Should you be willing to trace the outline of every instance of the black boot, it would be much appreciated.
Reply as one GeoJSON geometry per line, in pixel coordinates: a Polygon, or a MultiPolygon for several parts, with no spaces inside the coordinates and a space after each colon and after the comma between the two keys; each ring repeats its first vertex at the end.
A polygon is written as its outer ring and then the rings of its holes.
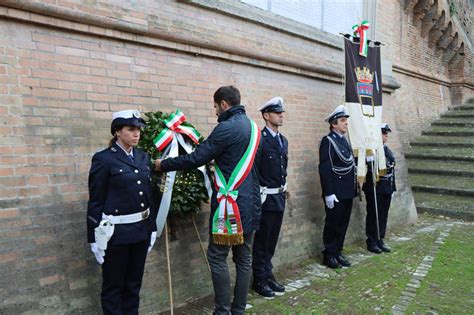
{"type": "Polygon", "coordinates": [[[340,255],[336,257],[336,258],[338,262],[338,263],[344,267],[350,267],[351,265],[350,261],[342,255],[340,255]]]}
{"type": "Polygon", "coordinates": [[[391,252],[391,248],[384,244],[383,240],[379,240],[377,245],[381,250],[383,252],[387,253],[391,252]]]}
{"type": "Polygon", "coordinates": [[[255,279],[252,285],[252,289],[257,293],[267,299],[271,299],[274,298],[275,294],[275,293],[269,286],[266,281],[255,281],[255,279]]]}
{"type": "Polygon", "coordinates": [[[336,269],[341,268],[341,265],[335,257],[332,257],[324,256],[323,261],[323,265],[324,265],[332,269],[336,269]]]}
{"type": "Polygon", "coordinates": [[[276,281],[275,277],[272,275],[268,278],[267,282],[268,286],[273,290],[276,295],[283,295],[284,291],[285,293],[285,288],[283,285],[276,281]]]}

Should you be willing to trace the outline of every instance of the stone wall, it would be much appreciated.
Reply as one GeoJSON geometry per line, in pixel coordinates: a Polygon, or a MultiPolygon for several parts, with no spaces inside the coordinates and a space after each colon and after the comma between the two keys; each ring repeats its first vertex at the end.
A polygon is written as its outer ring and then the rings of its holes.
{"type": "MultiPolygon", "coordinates": [[[[284,133],[290,141],[289,185],[290,195],[275,263],[279,269],[320,253],[324,212],[317,168],[319,139],[328,132],[322,117],[343,101],[342,71],[343,53],[340,38],[235,1],[103,1],[57,0],[19,1],[9,0],[0,2],[0,233],[2,246],[0,252],[0,313],[99,313],[100,270],[89,251],[85,231],[85,212],[87,200],[87,177],[92,154],[108,144],[111,112],[135,107],[143,112],[156,110],[169,111],[180,108],[204,135],[209,134],[216,122],[212,106],[212,94],[221,85],[234,84],[241,90],[249,115],[263,126],[257,107],[272,96],[282,95],[287,105],[284,133]]],[[[390,143],[398,159],[397,184],[400,190],[395,196],[389,224],[394,227],[415,221],[416,215],[403,156],[403,145],[429,121],[452,104],[453,93],[464,99],[473,92],[472,75],[465,66],[472,54],[466,43],[456,67],[450,66],[417,34],[418,26],[410,24],[412,13],[397,1],[385,0],[377,8],[377,35],[384,44],[384,118],[395,127],[390,143]],[[402,23],[401,34],[393,28],[394,23],[402,23]]],[[[170,246],[175,304],[212,294],[210,279],[192,221],[188,220],[173,222],[170,227],[170,246]]],[[[141,301],[142,313],[156,313],[168,308],[165,244],[162,237],[148,257],[141,301]]],[[[356,202],[348,240],[364,239],[364,204],[356,202]]],[[[201,239],[207,240],[208,208],[206,204],[196,219],[201,239]]]]}

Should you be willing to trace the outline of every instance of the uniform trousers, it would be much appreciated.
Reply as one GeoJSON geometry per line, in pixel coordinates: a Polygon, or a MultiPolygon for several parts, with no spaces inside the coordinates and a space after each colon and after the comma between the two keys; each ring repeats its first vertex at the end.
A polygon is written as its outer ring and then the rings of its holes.
{"type": "Polygon", "coordinates": [[[143,242],[121,245],[108,245],[102,266],[102,291],[101,296],[103,313],[106,315],[127,315],[138,314],[139,302],[139,294],[142,282],[146,257],[149,244],[149,240],[143,242]]]}
{"type": "Polygon", "coordinates": [[[339,202],[334,202],[334,206],[331,210],[325,205],[326,218],[325,216],[325,224],[323,232],[323,243],[325,248],[323,254],[327,257],[336,257],[340,255],[343,249],[343,245],[351,214],[353,199],[340,199],[339,202]]]}
{"type": "MultiPolygon", "coordinates": [[[[366,233],[367,239],[366,241],[368,246],[376,245],[380,243],[377,236],[376,215],[375,202],[373,193],[365,193],[366,203],[366,233]]],[[[377,206],[378,214],[379,230],[379,234],[380,240],[384,240],[385,236],[388,216],[388,212],[390,207],[392,196],[391,198],[391,194],[377,194],[377,206]]]]}
{"type": "Polygon", "coordinates": [[[214,299],[215,306],[213,314],[222,315],[233,314],[244,314],[247,300],[248,291],[251,275],[251,265],[252,261],[251,252],[251,246],[254,233],[244,234],[244,244],[240,245],[232,246],[221,245],[214,243],[212,235],[210,235],[207,255],[211,270],[215,298],[214,299]],[[227,257],[230,250],[232,250],[232,259],[236,267],[236,276],[233,301],[231,303],[231,283],[229,270],[227,262],[227,257]]]}
{"type": "Polygon", "coordinates": [[[274,255],[283,219],[284,212],[262,211],[259,229],[256,231],[253,246],[253,259],[252,264],[254,281],[265,281],[273,275],[272,272],[273,267],[271,260],[274,255]]]}

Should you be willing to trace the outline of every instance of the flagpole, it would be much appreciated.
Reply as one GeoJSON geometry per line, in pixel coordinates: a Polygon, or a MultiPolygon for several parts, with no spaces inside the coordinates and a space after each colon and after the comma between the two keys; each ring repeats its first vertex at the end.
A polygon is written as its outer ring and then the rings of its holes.
{"type": "Polygon", "coordinates": [[[377,196],[376,193],[376,187],[375,168],[375,158],[372,162],[371,160],[372,172],[373,187],[374,195],[375,210],[376,218],[377,236],[377,241],[380,241],[379,221],[378,216],[377,196]]]}

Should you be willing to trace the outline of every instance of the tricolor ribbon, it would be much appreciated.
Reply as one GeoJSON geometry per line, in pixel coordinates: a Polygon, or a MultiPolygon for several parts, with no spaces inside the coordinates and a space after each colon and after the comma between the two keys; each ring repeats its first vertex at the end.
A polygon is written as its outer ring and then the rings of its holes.
{"type": "Polygon", "coordinates": [[[369,27],[369,23],[366,19],[359,24],[361,25],[357,24],[352,27],[354,37],[360,37],[359,55],[366,57],[367,57],[368,51],[368,40],[367,31],[369,27]]]}
{"type": "Polygon", "coordinates": [[[153,141],[155,145],[159,151],[163,151],[168,145],[172,140],[174,136],[173,132],[177,133],[181,133],[187,135],[194,143],[198,144],[200,135],[198,131],[192,127],[186,126],[181,125],[186,119],[185,115],[177,108],[176,112],[171,114],[169,119],[164,121],[167,127],[168,128],[164,128],[156,138],[153,141]]]}
{"type": "Polygon", "coordinates": [[[226,181],[217,163],[215,163],[215,179],[214,183],[217,191],[217,196],[218,206],[214,214],[212,222],[212,229],[213,239],[216,244],[231,246],[243,244],[244,240],[243,235],[243,230],[239,208],[237,203],[238,193],[238,188],[243,182],[251,171],[256,153],[260,142],[260,133],[255,122],[250,121],[251,127],[251,136],[249,144],[244,154],[238,162],[236,167],[231,174],[228,181],[226,181]]]}
{"type": "MultiPolygon", "coordinates": [[[[179,156],[179,145],[189,154],[194,151],[192,145],[185,141],[183,137],[183,134],[189,137],[194,143],[198,144],[200,135],[198,131],[192,127],[181,125],[186,119],[185,115],[178,109],[176,112],[171,114],[169,119],[165,120],[166,127],[160,133],[153,141],[155,145],[160,152],[163,151],[162,157],[169,157],[171,158],[179,156]]],[[[176,175],[176,171],[166,173],[166,181],[156,221],[157,225],[157,236],[159,237],[161,234],[165,224],[171,203],[172,193],[176,175]]],[[[204,165],[197,168],[204,175],[204,183],[210,199],[212,195],[212,191],[211,184],[204,165]]]]}

